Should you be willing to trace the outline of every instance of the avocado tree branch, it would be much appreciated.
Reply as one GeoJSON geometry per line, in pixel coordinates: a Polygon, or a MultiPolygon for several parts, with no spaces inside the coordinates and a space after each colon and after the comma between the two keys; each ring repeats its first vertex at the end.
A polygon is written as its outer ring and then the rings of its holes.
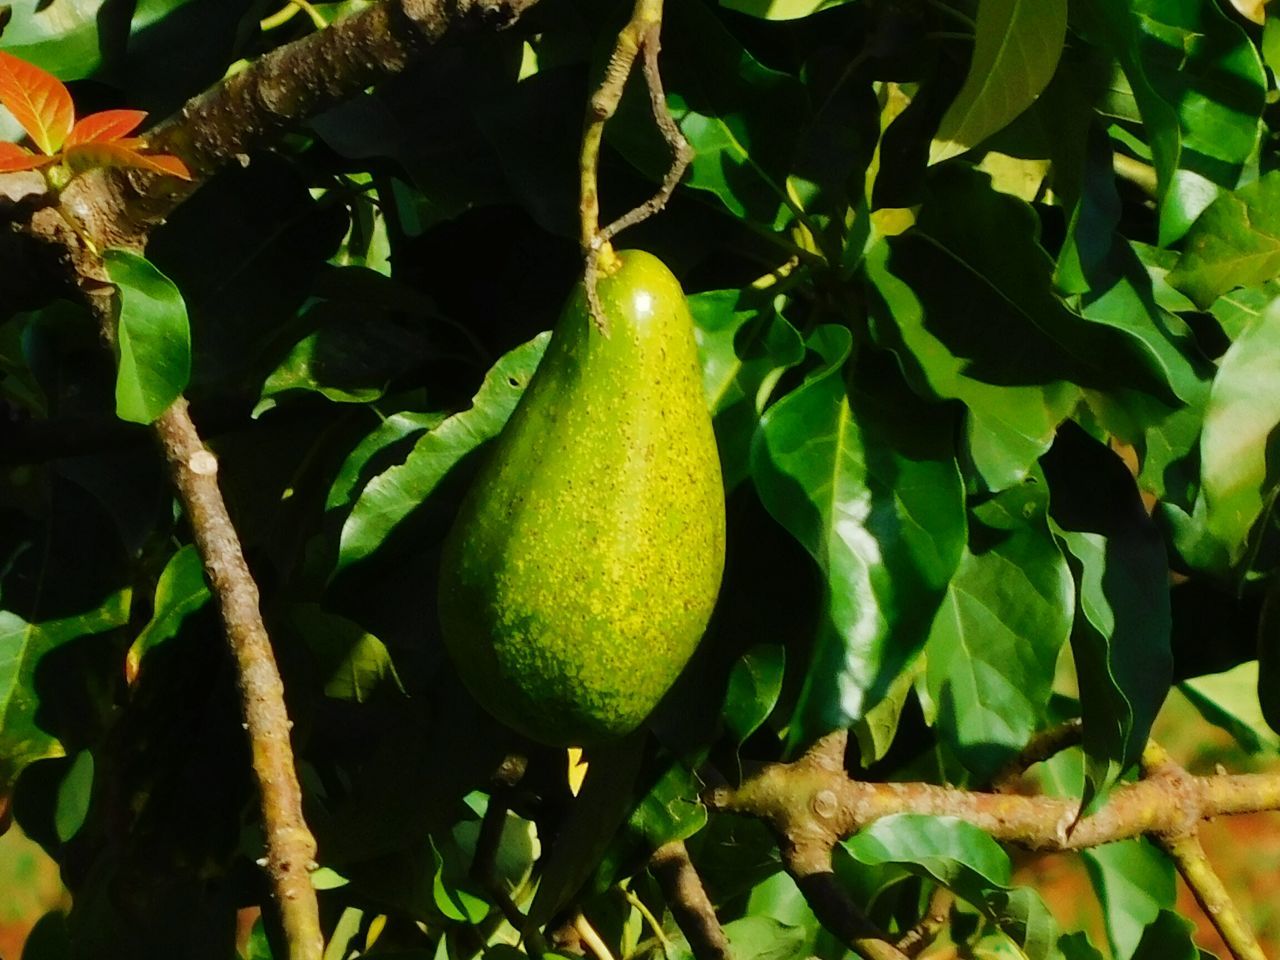
{"type": "MultiPolygon", "coordinates": [[[[717,787],[703,795],[712,810],[757,817],[773,826],[784,861],[823,924],[854,946],[860,930],[851,925],[844,892],[837,887],[829,865],[833,845],[883,817],[903,813],[954,817],[978,827],[995,839],[1036,851],[1078,850],[1147,834],[1168,850],[1228,942],[1241,960],[1258,960],[1253,937],[1210,869],[1187,840],[1194,837],[1200,820],[1220,816],[1280,809],[1280,773],[1194,776],[1175,763],[1156,744],[1149,745],[1143,759],[1143,778],[1116,787],[1101,810],[1079,819],[1079,801],[1054,797],[967,790],[919,782],[880,783],[852,780],[835,758],[840,755],[827,737],[794,763],[768,765],[737,787],[717,787]]],[[[1065,728],[1047,734],[1022,754],[1025,759],[1040,759],[1049,747],[1066,745],[1071,735],[1065,728]]],[[[860,950],[864,956],[884,956],[860,950]]]]}
{"type": "MultiPolygon", "coordinates": [[[[98,320],[103,340],[113,348],[118,314],[112,285],[108,284],[100,252],[111,247],[143,249],[152,229],[217,170],[231,163],[247,163],[249,151],[268,145],[300,121],[400,71],[433,45],[464,29],[506,27],[537,0],[385,0],[330,27],[270,53],[194,99],[147,134],[150,147],[182,158],[195,176],[190,183],[135,171],[96,170],[78,177],[58,195],[32,188],[30,181],[0,182],[0,225],[7,240],[17,240],[66,287],[79,290],[98,320]]],[[[243,720],[249,739],[265,834],[266,855],[261,862],[270,878],[290,960],[321,960],[323,939],[316,896],[309,879],[317,847],[305,821],[281,679],[260,610],[258,591],[217,481],[218,461],[200,437],[182,396],[152,424],[217,600],[237,673],[243,720]]]]}
{"type": "Polygon", "coordinates": [[[688,941],[696,960],[730,960],[731,956],[728,940],[717,918],[715,910],[691,861],[684,842],[677,840],[662,845],[651,856],[649,866],[659,885],[678,926],[688,941]]]}

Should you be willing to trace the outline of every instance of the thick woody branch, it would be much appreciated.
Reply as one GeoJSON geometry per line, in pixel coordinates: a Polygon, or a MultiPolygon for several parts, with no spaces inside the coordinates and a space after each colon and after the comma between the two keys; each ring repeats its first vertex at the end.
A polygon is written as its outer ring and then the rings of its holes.
{"type": "Polygon", "coordinates": [[[673,841],[658,848],[650,858],[649,867],[656,878],[676,922],[688,941],[696,960],[730,960],[731,956],[727,938],[719,923],[713,906],[691,861],[683,841],[673,841]]]}

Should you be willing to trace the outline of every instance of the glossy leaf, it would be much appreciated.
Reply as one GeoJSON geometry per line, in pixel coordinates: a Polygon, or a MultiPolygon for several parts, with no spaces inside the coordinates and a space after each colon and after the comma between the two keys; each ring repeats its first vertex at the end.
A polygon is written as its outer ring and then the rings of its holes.
{"type": "Polygon", "coordinates": [[[1270,502],[1277,485],[1267,456],[1272,434],[1280,423],[1280,339],[1280,308],[1272,307],[1257,321],[1245,329],[1223,357],[1213,383],[1206,411],[1200,448],[1204,495],[1207,507],[1206,522],[1208,530],[1226,546],[1233,561],[1239,559],[1247,548],[1250,531],[1270,502]]]}
{"type": "Polygon", "coordinates": [[[1043,462],[1049,483],[1052,529],[1068,556],[1077,585],[1077,608],[1071,639],[1080,691],[1088,783],[1087,802],[1099,798],[1138,758],[1169,689],[1172,675],[1170,599],[1165,545],[1143,506],[1131,474],[1115,454],[1077,429],[1065,429],[1043,462]]]}
{"type": "Polygon", "coordinates": [[[1172,862],[1151,842],[1140,838],[1101,846],[1082,852],[1082,858],[1103,910],[1107,936],[1114,957],[1131,957],[1137,948],[1146,928],[1156,920],[1162,910],[1175,908],[1177,898],[1176,879],[1172,862]]]}
{"type": "Polygon", "coordinates": [[[755,290],[725,290],[698,294],[687,298],[695,323],[704,380],[720,450],[725,485],[730,491],[748,475],[751,444],[762,412],[782,374],[804,358],[804,344],[798,332],[774,308],[770,297],[755,290]]]}
{"type": "Polygon", "coordinates": [[[149,423],[161,415],[186,388],[191,372],[191,340],[186,305],[178,288],[144,257],[128,251],[112,249],[105,252],[104,260],[109,276],[119,289],[120,311],[117,335],[120,355],[116,389],[116,411],[121,419],[139,423],[149,423]]]}
{"type": "Polygon", "coordinates": [[[501,431],[538,364],[551,334],[543,334],[505,355],[488,373],[470,408],[445,420],[419,440],[404,462],[377,475],[364,486],[342,528],[336,571],[370,555],[400,522],[419,506],[462,458],[501,431]]]}
{"type": "Polygon", "coordinates": [[[1280,270],[1280,172],[1272,172],[1231,193],[1222,195],[1209,206],[1192,227],[1185,240],[1183,254],[1168,280],[1204,308],[1235,287],[1253,285],[1272,279],[1280,270]]]}
{"type": "Polygon", "coordinates": [[[99,20],[105,0],[60,0],[55,4],[37,0],[17,0],[12,4],[13,16],[0,39],[0,49],[53,73],[65,81],[80,79],[91,75],[101,64],[99,20]]]}
{"type": "Polygon", "coordinates": [[[127,623],[130,595],[127,590],[110,595],[98,608],[75,616],[34,624],[27,622],[12,612],[0,610],[0,793],[7,793],[19,773],[32,761],[62,755],[62,745],[41,723],[41,694],[35,678],[42,659],[60,647],[82,637],[102,633],[127,623]]]}
{"type": "Polygon", "coordinates": [[[948,588],[947,596],[934,621],[926,649],[927,665],[926,683],[937,712],[936,727],[980,783],[1015,755],[1045,721],[1059,650],[1069,637],[1075,600],[1074,587],[1067,564],[1046,525],[1047,492],[1041,478],[1034,478],[975,508],[970,527],[970,544],[948,588]]]}
{"type": "Polygon", "coordinates": [[[344,460],[336,475],[326,499],[325,506],[327,510],[335,510],[350,504],[368,478],[363,474],[375,456],[394,444],[435,428],[445,419],[445,415],[433,412],[421,413],[405,411],[386,418],[358,444],[344,460]]]}
{"type": "Polygon", "coordinates": [[[826,325],[810,336],[809,347],[824,359],[824,366],[765,413],[752,455],[752,472],[760,497],[771,513],[813,555],[826,581],[825,613],[789,735],[794,746],[856,721],[886,695],[891,684],[923,644],[931,616],[960,557],[964,524],[961,486],[944,417],[915,401],[893,376],[870,370],[853,375],[854,392],[845,387],[845,367],[851,347],[847,329],[826,325]],[[893,430],[893,423],[916,423],[913,442],[899,446],[904,435],[893,430]],[[920,427],[931,421],[939,428],[927,433],[920,427]]]}
{"type": "Polygon", "coordinates": [[[0,104],[9,110],[40,150],[47,155],[58,151],[72,129],[74,121],[74,108],[70,94],[62,82],[48,72],[0,49],[0,104]]]}
{"type": "Polygon", "coordinates": [[[106,141],[114,141],[128,136],[144,121],[147,115],[144,111],[128,110],[105,110],[77,120],[64,143],[65,148],[91,143],[106,141]]]}
{"type": "Polygon", "coordinates": [[[125,677],[130,683],[137,677],[144,658],[148,652],[177,635],[185,619],[203,607],[212,596],[205,579],[203,564],[195,545],[186,545],[169,559],[157,582],[152,617],[131,645],[126,656],[125,677]]]}
{"type": "Polygon", "coordinates": [[[943,118],[930,149],[929,163],[937,163],[966,151],[1006,126],[1035,101],[1051,80],[1063,48],[1067,23],[1067,0],[981,0],[978,7],[974,53],[965,82],[943,118]]]}

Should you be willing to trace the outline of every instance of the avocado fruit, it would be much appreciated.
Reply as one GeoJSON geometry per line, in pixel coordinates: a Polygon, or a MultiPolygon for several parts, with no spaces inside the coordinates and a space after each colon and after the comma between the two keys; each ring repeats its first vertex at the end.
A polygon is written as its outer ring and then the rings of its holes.
{"type": "Polygon", "coordinates": [[[597,280],[606,333],[593,321],[581,282],[557,322],[546,353],[463,502],[443,548],[437,601],[445,644],[467,689],[497,719],[531,739],[555,746],[585,746],[624,736],[641,724],[676,680],[702,637],[717,597],[724,565],[725,509],[720,465],[698,360],[692,318],[681,286],[661,261],[645,252],[623,250],[597,280]]]}

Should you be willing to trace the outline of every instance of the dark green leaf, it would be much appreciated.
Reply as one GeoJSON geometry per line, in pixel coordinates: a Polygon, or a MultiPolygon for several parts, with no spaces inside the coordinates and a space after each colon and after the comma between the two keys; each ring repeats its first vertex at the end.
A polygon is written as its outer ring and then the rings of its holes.
{"type": "Polygon", "coordinates": [[[794,746],[856,721],[888,693],[889,687],[923,644],[932,615],[959,560],[964,528],[962,490],[946,419],[911,396],[891,370],[860,365],[851,378],[858,388],[849,393],[844,380],[851,339],[845,327],[825,326],[810,337],[810,346],[826,365],[765,413],[752,455],[752,472],[762,500],[773,516],[811,553],[827,580],[826,612],[789,734],[794,746]],[[914,423],[910,435],[893,426],[914,423]]]}
{"type": "Polygon", "coordinates": [[[179,289],[146,259],[132,252],[112,249],[104,253],[104,262],[112,282],[118,286],[121,305],[117,335],[120,356],[116,392],[117,415],[122,419],[139,423],[149,423],[161,415],[186,388],[191,373],[191,339],[186,307],[179,289]]]}
{"type": "Polygon", "coordinates": [[[57,791],[54,824],[58,840],[65,843],[75,836],[83,825],[88,814],[94,780],[94,759],[89,751],[85,750],[78,753],[67,770],[57,791]]]}
{"type": "Polygon", "coordinates": [[[760,645],[749,650],[735,662],[730,674],[722,715],[727,730],[739,746],[764,723],[776,704],[781,691],[785,664],[785,648],[777,645],[760,645]]]}
{"type": "Polygon", "coordinates": [[[1069,634],[1075,605],[1074,588],[1069,569],[1046,525],[1047,492],[1041,478],[1037,478],[975,508],[971,523],[970,542],[933,625],[928,642],[926,684],[936,712],[938,730],[977,779],[983,781],[1020,750],[1034,732],[1044,725],[1059,651],[1069,634]]]}
{"type": "Polygon", "coordinates": [[[362,703],[371,698],[383,684],[389,683],[403,690],[388,652],[383,642],[349,619],[324,610],[318,604],[297,604],[290,610],[290,618],[296,629],[300,632],[317,663],[325,694],[330,697],[362,703]]]}
{"type": "Polygon", "coordinates": [[[62,747],[53,734],[40,724],[41,693],[35,679],[41,659],[63,645],[84,636],[98,634],[123,625],[128,619],[130,593],[126,590],[108,596],[99,607],[76,616],[35,624],[28,623],[12,612],[0,610],[0,793],[7,792],[22,769],[35,760],[61,755],[62,747]]]}
{"type": "Polygon", "coordinates": [[[1137,947],[1130,960],[1202,960],[1202,956],[1193,939],[1196,929],[1195,924],[1169,910],[1162,910],[1156,918],[1145,930],[1137,947]]]}
{"type": "Polygon", "coordinates": [[[981,0],[978,7],[974,52],[966,80],[942,120],[930,150],[929,163],[937,163],[966,151],[1007,125],[1038,98],[1052,78],[1062,50],[1067,24],[1067,0],[981,0]]]}
{"type": "Polygon", "coordinates": [[[1077,608],[1071,640],[1080,690],[1089,790],[1086,800],[1097,799],[1141,754],[1156,715],[1167,694],[1172,676],[1170,597],[1165,546],[1145,510],[1132,477],[1118,456],[1076,428],[1064,428],[1050,453],[1043,460],[1050,489],[1052,529],[1069,556],[1077,587],[1077,608]]]}
{"type": "Polygon", "coordinates": [[[405,462],[374,477],[362,490],[342,528],[337,566],[339,570],[372,554],[395,527],[429,496],[444,477],[462,458],[501,431],[538,364],[550,335],[543,334],[503,356],[487,375],[470,408],[447,419],[420,439],[405,462]]]}

